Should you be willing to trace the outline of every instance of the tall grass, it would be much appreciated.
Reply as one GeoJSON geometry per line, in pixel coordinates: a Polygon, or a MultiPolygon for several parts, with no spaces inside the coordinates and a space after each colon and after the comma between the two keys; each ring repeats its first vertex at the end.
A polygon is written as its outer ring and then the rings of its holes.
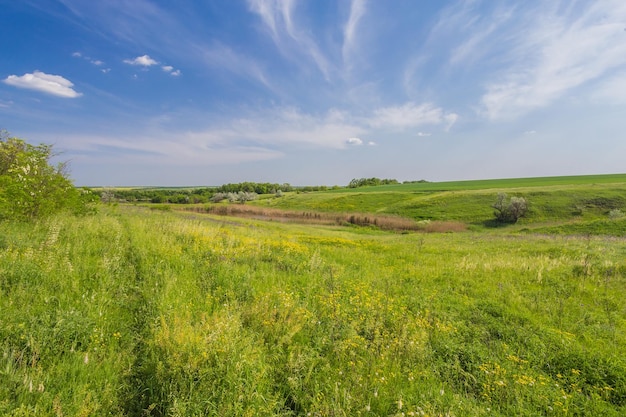
{"type": "Polygon", "coordinates": [[[388,234],[373,230],[304,225],[233,218],[228,219],[121,207],[104,209],[97,216],[85,218],[58,217],[36,225],[0,223],[0,414],[4,415],[231,416],[359,416],[419,415],[526,416],[623,415],[626,411],[626,284],[625,242],[620,239],[589,236],[582,238],[496,232],[388,234]]]}

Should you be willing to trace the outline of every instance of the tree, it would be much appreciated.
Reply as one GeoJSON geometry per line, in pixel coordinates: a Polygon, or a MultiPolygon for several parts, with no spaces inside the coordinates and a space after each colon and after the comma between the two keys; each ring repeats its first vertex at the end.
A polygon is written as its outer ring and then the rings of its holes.
{"type": "Polygon", "coordinates": [[[44,144],[32,145],[19,138],[10,137],[6,132],[1,132],[0,137],[0,218],[28,220],[46,216],[64,209],[71,209],[75,211],[85,211],[88,200],[92,199],[89,191],[76,189],[68,177],[66,163],[60,163],[55,166],[51,165],[50,160],[54,155],[52,146],[44,144]]]}
{"type": "Polygon", "coordinates": [[[350,188],[357,188],[367,186],[374,186],[383,185],[398,184],[398,181],[395,179],[381,179],[374,177],[372,178],[365,178],[355,179],[357,178],[351,180],[348,186],[350,188]]]}
{"type": "Polygon", "coordinates": [[[518,220],[526,215],[528,209],[528,205],[526,199],[522,197],[514,197],[508,198],[506,193],[499,193],[496,201],[491,207],[495,209],[494,214],[497,221],[504,223],[516,223],[518,220]]]}

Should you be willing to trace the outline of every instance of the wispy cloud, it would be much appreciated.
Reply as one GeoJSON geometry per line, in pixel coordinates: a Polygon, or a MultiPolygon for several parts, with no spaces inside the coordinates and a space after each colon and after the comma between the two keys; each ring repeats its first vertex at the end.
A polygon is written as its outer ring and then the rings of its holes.
{"type": "Polygon", "coordinates": [[[567,7],[550,3],[526,13],[523,17],[527,26],[525,30],[510,34],[509,55],[505,58],[514,63],[486,85],[486,91],[481,100],[483,114],[490,120],[509,119],[548,105],[569,92],[626,64],[626,42],[624,32],[624,22],[626,18],[626,3],[619,0],[608,0],[600,2],[591,2],[581,7],[577,4],[567,7]]]}
{"type": "Polygon", "coordinates": [[[422,125],[432,124],[453,123],[457,116],[453,113],[446,114],[443,109],[435,106],[431,103],[417,104],[413,102],[409,102],[399,106],[394,106],[381,108],[374,110],[373,115],[368,121],[369,125],[375,128],[408,129],[422,125]]]}
{"type": "Polygon", "coordinates": [[[269,30],[271,36],[276,46],[283,55],[295,62],[300,63],[300,56],[303,54],[313,61],[326,80],[329,80],[333,66],[310,34],[305,30],[301,30],[296,25],[294,13],[296,3],[292,0],[248,0],[249,9],[258,15],[269,30]]]}
{"type": "MultiPolygon", "coordinates": [[[[103,61],[98,59],[94,59],[88,56],[84,55],[81,52],[77,51],[72,53],[72,57],[79,58],[81,58],[88,62],[97,67],[101,67],[106,63],[103,61]]],[[[110,68],[100,70],[105,73],[110,72],[110,68]]]]}
{"type": "Polygon", "coordinates": [[[618,72],[618,73],[600,83],[591,94],[591,98],[598,103],[619,104],[626,103],[626,72],[618,72]]]}
{"type": "Polygon", "coordinates": [[[351,4],[350,13],[348,20],[344,27],[344,41],[342,49],[342,53],[344,64],[350,68],[350,59],[356,46],[358,24],[367,11],[365,0],[353,0],[351,4]]]}
{"type": "Polygon", "coordinates": [[[216,42],[209,47],[200,47],[194,52],[201,56],[207,66],[226,70],[232,73],[258,82],[269,88],[272,88],[264,69],[259,63],[249,56],[236,52],[230,47],[222,43],[216,42]]]}
{"type": "Polygon", "coordinates": [[[59,75],[52,75],[39,71],[35,71],[32,73],[27,73],[22,76],[11,75],[3,80],[4,83],[15,87],[34,90],[46,93],[52,95],[65,98],[76,98],[81,96],[82,94],[73,89],[74,83],[59,75]]]}

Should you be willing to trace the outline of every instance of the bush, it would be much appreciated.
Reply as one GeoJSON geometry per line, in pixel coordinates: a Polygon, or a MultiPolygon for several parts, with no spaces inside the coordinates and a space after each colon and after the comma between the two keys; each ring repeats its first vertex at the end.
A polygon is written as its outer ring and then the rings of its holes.
{"type": "Polygon", "coordinates": [[[63,162],[55,166],[51,165],[50,160],[54,155],[51,145],[40,144],[36,146],[2,132],[0,136],[0,218],[27,220],[44,217],[65,209],[71,210],[77,213],[85,213],[87,209],[87,203],[95,199],[94,195],[87,190],[82,191],[75,188],[67,174],[67,165],[63,162]]]}
{"type": "Polygon", "coordinates": [[[491,207],[495,209],[494,214],[497,221],[504,223],[516,223],[521,218],[525,216],[528,210],[528,205],[526,199],[522,197],[514,197],[508,198],[506,193],[499,193],[496,202],[491,207]]]}

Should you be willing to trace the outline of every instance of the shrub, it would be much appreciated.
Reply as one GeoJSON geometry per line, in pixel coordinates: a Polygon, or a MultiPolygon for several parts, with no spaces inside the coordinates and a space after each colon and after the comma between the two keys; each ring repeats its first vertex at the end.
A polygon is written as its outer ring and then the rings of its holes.
{"type": "Polygon", "coordinates": [[[50,160],[55,155],[51,145],[42,144],[38,145],[32,145],[19,138],[10,137],[3,131],[0,135],[0,217],[12,219],[29,220],[50,215],[61,210],[68,209],[78,213],[83,213],[87,211],[87,203],[95,199],[94,195],[86,190],[82,192],[74,187],[67,173],[67,165],[63,162],[55,166],[51,165],[50,160]]]}
{"type": "Polygon", "coordinates": [[[528,204],[525,198],[521,197],[514,197],[508,198],[506,193],[499,193],[496,201],[491,207],[495,209],[494,214],[497,221],[504,223],[516,223],[521,218],[525,216],[528,210],[528,204]]]}
{"type": "Polygon", "coordinates": [[[235,193],[230,193],[228,194],[228,198],[230,202],[238,202],[242,204],[245,204],[245,202],[250,201],[257,199],[258,195],[257,193],[253,192],[239,191],[241,192],[235,193]]]}

